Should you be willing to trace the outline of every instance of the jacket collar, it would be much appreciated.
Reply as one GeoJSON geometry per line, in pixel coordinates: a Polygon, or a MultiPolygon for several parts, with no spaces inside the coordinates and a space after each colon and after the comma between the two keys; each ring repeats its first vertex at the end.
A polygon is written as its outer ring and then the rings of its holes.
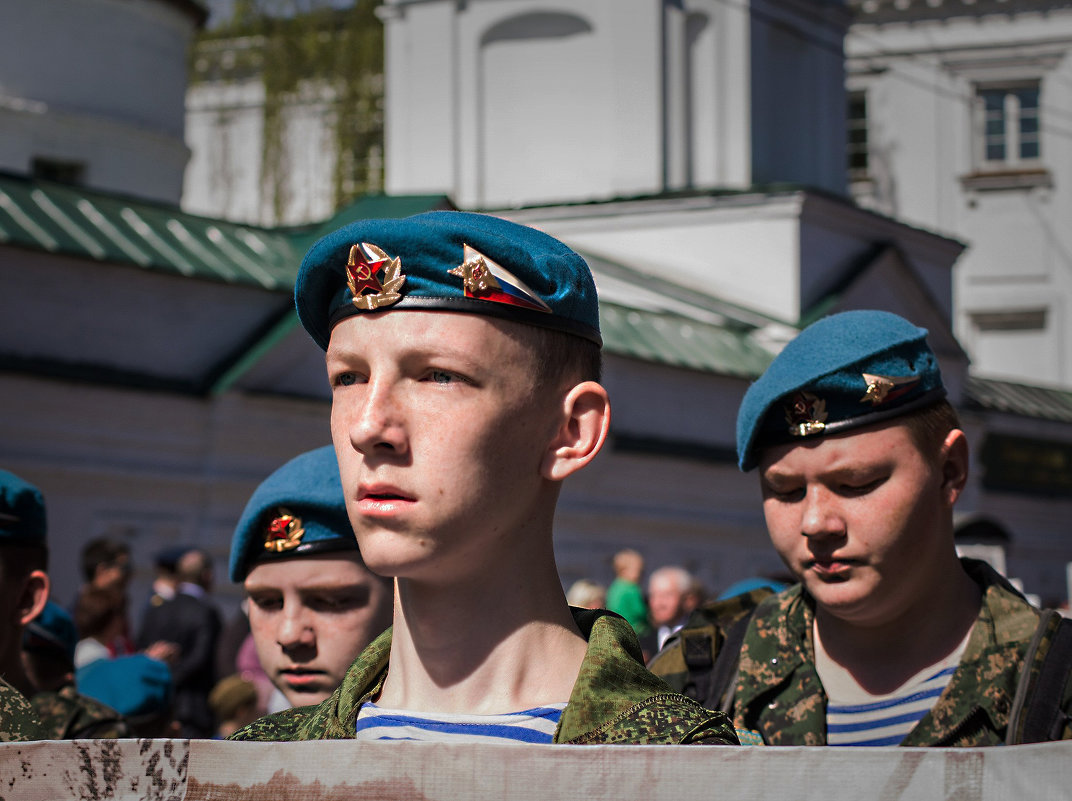
{"type": "Polygon", "coordinates": [[[964,569],[983,591],[980,610],[960,662],[949,683],[930,711],[907,736],[902,745],[944,745],[993,744],[974,739],[972,735],[983,729],[999,733],[1005,730],[1022,668],[1024,651],[1038,624],[1038,614],[1009,582],[984,562],[970,559],[961,559],[964,569]]]}
{"type": "MultiPolygon", "coordinates": [[[[616,615],[605,611],[570,608],[575,622],[588,643],[586,655],[555,734],[555,743],[583,739],[595,729],[623,715],[635,706],[657,695],[672,692],[668,686],[644,668],[639,643],[629,624],[616,615]]],[[[381,689],[387,674],[393,630],[388,629],[368,646],[351,666],[338,689],[319,706],[303,728],[324,739],[353,738],[360,706],[376,695],[381,689]]]]}

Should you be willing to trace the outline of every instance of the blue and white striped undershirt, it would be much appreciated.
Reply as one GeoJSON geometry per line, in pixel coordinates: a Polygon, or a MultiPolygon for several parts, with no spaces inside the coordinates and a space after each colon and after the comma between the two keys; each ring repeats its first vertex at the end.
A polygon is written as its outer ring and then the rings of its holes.
{"type": "Polygon", "coordinates": [[[440,713],[416,713],[406,710],[383,709],[367,701],[359,711],[356,726],[356,738],[360,740],[412,740],[442,742],[490,742],[551,743],[566,703],[551,704],[519,712],[496,715],[475,715],[440,713]]]}
{"type": "Polygon", "coordinates": [[[863,689],[845,669],[829,658],[816,636],[816,668],[827,694],[827,743],[832,746],[897,746],[933,706],[950,681],[955,672],[967,643],[967,638],[946,658],[920,672],[889,694],[872,694],[863,689]]]}

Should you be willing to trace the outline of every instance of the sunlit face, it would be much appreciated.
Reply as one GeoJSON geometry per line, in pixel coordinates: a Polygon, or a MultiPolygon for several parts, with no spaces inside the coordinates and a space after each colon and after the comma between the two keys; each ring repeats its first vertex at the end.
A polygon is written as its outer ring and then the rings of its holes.
{"type": "Polygon", "coordinates": [[[249,599],[249,621],[261,667],[294,707],[317,703],[328,697],[341,682],[348,668],[363,648],[391,624],[393,594],[390,582],[370,573],[355,554],[342,553],[300,557],[262,563],[253,567],[243,584],[249,599]]]}
{"type": "Polygon", "coordinates": [[[541,466],[560,419],[560,408],[535,386],[535,359],[522,340],[508,334],[510,324],[475,315],[444,312],[397,311],[349,317],[334,328],[327,353],[327,368],[333,394],[331,427],[349,514],[367,565],[380,574],[440,582],[477,577],[510,553],[520,531],[537,516],[550,514],[541,466]]]}
{"type": "Polygon", "coordinates": [[[927,459],[914,442],[906,425],[893,424],[771,448],[763,452],[759,467],[765,518],[772,541],[780,556],[825,611],[837,618],[863,624],[880,623],[904,613],[920,598],[948,562],[952,505],[957,493],[944,486],[940,459],[927,459]]]}

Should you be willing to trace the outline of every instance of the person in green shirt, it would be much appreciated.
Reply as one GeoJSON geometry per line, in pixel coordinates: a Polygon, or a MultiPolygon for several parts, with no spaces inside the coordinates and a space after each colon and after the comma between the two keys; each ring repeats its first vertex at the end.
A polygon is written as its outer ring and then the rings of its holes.
{"type": "Polygon", "coordinates": [[[623,549],[615,554],[612,564],[616,577],[608,588],[606,600],[608,609],[622,616],[632,626],[638,637],[643,637],[651,631],[648,606],[640,584],[644,569],[644,559],[640,553],[632,549],[623,549]]]}

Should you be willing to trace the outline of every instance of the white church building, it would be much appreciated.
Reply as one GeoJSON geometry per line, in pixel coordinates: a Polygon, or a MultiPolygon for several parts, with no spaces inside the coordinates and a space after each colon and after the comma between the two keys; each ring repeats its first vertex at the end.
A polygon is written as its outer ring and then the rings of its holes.
{"type": "MultiPolygon", "coordinates": [[[[1072,513],[1072,395],[1062,389],[976,375],[970,343],[958,338],[960,267],[974,246],[956,231],[901,212],[851,200],[845,158],[846,63],[842,52],[853,16],[839,1],[579,0],[567,5],[525,0],[396,0],[384,4],[385,193],[329,213],[311,201],[283,226],[265,224],[251,199],[235,198],[236,214],[196,207],[212,195],[196,179],[204,152],[189,152],[183,208],[177,203],[186,145],[207,141],[193,113],[182,135],[184,50],[204,16],[187,0],[63,0],[79,14],[48,12],[61,0],[34,0],[43,17],[0,33],[3,49],[56,50],[64,20],[99,19],[118,38],[84,43],[85,94],[75,98],[40,83],[19,83],[15,62],[0,55],[0,112],[15,122],[0,129],[0,278],[17,302],[0,320],[0,465],[40,485],[48,499],[57,583],[73,592],[77,549],[90,537],[109,533],[131,542],[144,586],[151,553],[178,540],[203,545],[224,562],[233,525],[253,487],[286,458],[328,441],[328,394],[321,353],[295,322],[290,294],[300,255],[316,237],[352,219],[453,207],[486,210],[547,230],[585,254],[596,277],[614,417],[607,451],[564,489],[556,522],[556,545],[564,584],[583,576],[608,580],[610,554],[626,545],[643,551],[650,567],[681,563],[717,591],[740,577],[783,570],[766,539],[755,477],[737,472],[733,456],[735,410],[746,387],[801,324],[846,308],[887,308],[926,326],[974,447],[975,475],[960,508],[977,525],[967,545],[982,549],[1045,601],[1067,599],[1066,565],[1072,558],[1064,523],[1072,513]],[[102,88],[122,75],[134,85],[155,71],[176,80],[132,111],[102,88]],[[128,175],[108,170],[116,149],[87,133],[107,127],[127,131],[128,175]],[[156,160],[147,179],[137,165],[156,160]]],[[[23,14],[21,0],[0,0],[6,18],[23,14]]],[[[187,105],[207,109],[213,95],[190,93],[187,105]]],[[[249,141],[255,139],[256,113],[241,115],[249,141]]],[[[227,86],[198,87],[220,98],[227,86]]]]}

